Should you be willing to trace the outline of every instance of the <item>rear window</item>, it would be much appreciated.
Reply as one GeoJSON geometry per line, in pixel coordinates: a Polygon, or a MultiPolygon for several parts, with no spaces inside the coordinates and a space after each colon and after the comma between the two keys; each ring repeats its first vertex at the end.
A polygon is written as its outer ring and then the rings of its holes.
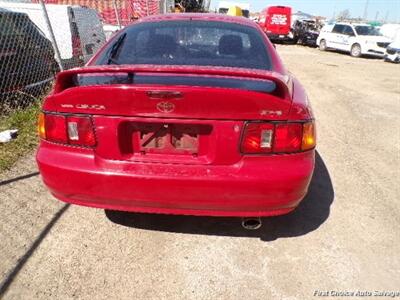
{"type": "Polygon", "coordinates": [[[16,29],[15,25],[13,21],[13,18],[11,14],[7,15],[8,14],[0,14],[0,38],[5,38],[5,37],[18,35],[19,33],[16,29]]]}
{"type": "Polygon", "coordinates": [[[261,35],[255,28],[241,25],[222,22],[188,21],[168,21],[137,24],[121,32],[119,36],[127,34],[115,51],[115,43],[118,37],[105,50],[95,64],[99,65],[110,64],[145,64],[168,65],[188,65],[211,66],[238,67],[270,70],[271,66],[270,58],[261,35]]]}
{"type": "Polygon", "coordinates": [[[380,36],[382,35],[379,31],[379,30],[371,26],[355,26],[355,29],[358,35],[376,36],[380,36]]]}

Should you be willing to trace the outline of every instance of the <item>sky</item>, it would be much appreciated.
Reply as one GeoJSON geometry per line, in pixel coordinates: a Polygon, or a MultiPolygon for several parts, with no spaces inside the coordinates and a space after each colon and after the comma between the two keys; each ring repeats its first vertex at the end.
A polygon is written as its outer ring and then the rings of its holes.
{"type": "MultiPolygon", "coordinates": [[[[232,2],[250,3],[250,12],[258,12],[267,6],[276,5],[280,5],[291,6],[295,11],[299,10],[310,14],[324,16],[329,18],[343,10],[348,9],[350,13],[351,17],[363,17],[366,2],[368,1],[368,19],[375,20],[376,15],[378,12],[378,20],[385,19],[386,14],[388,22],[393,22],[400,23],[400,0],[321,0],[245,0],[226,0],[232,2]]],[[[219,0],[211,0],[210,8],[214,9],[218,7],[219,0]]]]}

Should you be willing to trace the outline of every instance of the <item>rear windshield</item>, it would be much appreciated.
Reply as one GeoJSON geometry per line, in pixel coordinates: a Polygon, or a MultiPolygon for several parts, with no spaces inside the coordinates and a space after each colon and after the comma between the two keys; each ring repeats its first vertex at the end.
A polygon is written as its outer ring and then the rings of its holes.
{"type": "Polygon", "coordinates": [[[15,24],[14,24],[12,15],[10,13],[9,15],[0,13],[0,38],[2,39],[8,36],[14,36],[19,34],[19,33],[16,29],[15,24]]]}
{"type": "Polygon", "coordinates": [[[211,66],[236,67],[270,70],[271,66],[270,58],[261,35],[255,28],[236,24],[220,22],[191,21],[170,21],[142,23],[132,26],[121,32],[117,38],[106,49],[95,64],[99,65],[110,64],[145,64],[168,65],[188,65],[211,66]]]}

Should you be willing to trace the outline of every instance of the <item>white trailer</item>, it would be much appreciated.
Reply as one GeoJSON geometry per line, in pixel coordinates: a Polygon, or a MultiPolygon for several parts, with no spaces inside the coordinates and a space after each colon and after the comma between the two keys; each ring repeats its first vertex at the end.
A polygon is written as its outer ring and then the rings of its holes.
{"type": "MultiPolygon", "coordinates": [[[[104,43],[106,39],[100,19],[96,11],[92,9],[84,7],[67,5],[47,4],[46,7],[49,18],[55,37],[56,42],[59,49],[63,65],[67,67],[73,67],[87,62],[90,58],[104,43]]],[[[0,1],[0,7],[12,11],[26,13],[39,29],[45,34],[47,38],[51,40],[50,33],[40,4],[13,2],[4,2],[0,1]]]]}

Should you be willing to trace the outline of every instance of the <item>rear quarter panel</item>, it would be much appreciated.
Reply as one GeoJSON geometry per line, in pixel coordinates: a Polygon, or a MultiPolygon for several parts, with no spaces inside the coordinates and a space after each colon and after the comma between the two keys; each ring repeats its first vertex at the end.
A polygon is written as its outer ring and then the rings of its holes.
{"type": "Polygon", "coordinates": [[[292,80],[293,84],[293,97],[292,106],[289,115],[288,119],[292,121],[295,120],[307,120],[314,119],[314,116],[311,105],[305,90],[298,79],[293,75],[291,75],[292,80]]]}

